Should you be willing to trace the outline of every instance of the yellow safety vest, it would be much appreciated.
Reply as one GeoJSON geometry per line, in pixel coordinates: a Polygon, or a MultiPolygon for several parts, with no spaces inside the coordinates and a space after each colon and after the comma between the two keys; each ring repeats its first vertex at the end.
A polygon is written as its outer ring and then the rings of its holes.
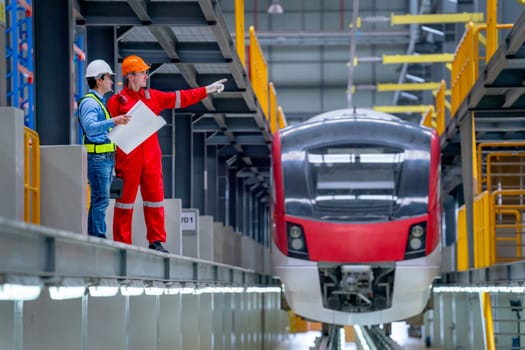
{"type": "MultiPolygon", "coordinates": [[[[115,152],[115,144],[112,142],[104,144],[100,144],[86,143],[87,139],[84,131],[83,139],[83,143],[88,153],[100,153],[115,152]]],[[[97,101],[97,102],[101,107],[105,114],[106,120],[110,119],[111,117],[109,113],[104,105],[96,95],[92,93],[88,93],[83,96],[79,102],[79,106],[81,101],[85,98],[92,98],[97,101]]]]}

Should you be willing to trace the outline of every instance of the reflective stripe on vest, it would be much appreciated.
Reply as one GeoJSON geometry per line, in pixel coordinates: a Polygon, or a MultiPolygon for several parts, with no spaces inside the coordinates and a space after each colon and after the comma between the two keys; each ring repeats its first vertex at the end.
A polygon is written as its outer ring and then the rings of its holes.
{"type": "Polygon", "coordinates": [[[86,149],[88,153],[103,153],[114,152],[115,150],[115,145],[112,141],[112,143],[104,144],[83,144],[86,149]]]}
{"type": "MultiPolygon", "coordinates": [[[[116,147],[114,143],[112,142],[104,144],[100,144],[86,143],[87,139],[84,132],[83,139],[83,143],[88,153],[103,153],[114,152],[116,147]]],[[[109,113],[106,108],[102,102],[95,94],[91,93],[87,93],[87,94],[83,96],[79,103],[85,98],[93,98],[101,107],[104,112],[106,120],[110,119],[111,117],[109,113]]]]}

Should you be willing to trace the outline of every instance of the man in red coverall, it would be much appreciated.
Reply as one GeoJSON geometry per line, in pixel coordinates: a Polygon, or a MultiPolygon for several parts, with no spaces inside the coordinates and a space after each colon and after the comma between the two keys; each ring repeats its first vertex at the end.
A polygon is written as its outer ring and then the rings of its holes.
{"type": "MultiPolygon", "coordinates": [[[[115,170],[117,176],[122,178],[124,183],[121,198],[116,200],[114,211],[113,226],[113,236],[115,241],[131,244],[133,206],[135,201],[139,185],[141,189],[149,248],[166,253],[169,252],[160,244],[166,241],[163,200],[164,196],[161,156],[162,156],[156,132],[130,153],[126,154],[117,147],[115,170]]],[[[182,108],[195,104],[213,93],[222,93],[226,79],[219,80],[205,87],[171,92],[165,92],[153,89],[143,89],[147,86],[148,72],[149,66],[138,56],[132,55],[125,58],[122,63],[122,76],[124,80],[124,87],[121,92],[112,96],[107,103],[107,108],[111,115],[120,115],[125,114],[140,100],[158,115],[165,109],[182,108]]]]}

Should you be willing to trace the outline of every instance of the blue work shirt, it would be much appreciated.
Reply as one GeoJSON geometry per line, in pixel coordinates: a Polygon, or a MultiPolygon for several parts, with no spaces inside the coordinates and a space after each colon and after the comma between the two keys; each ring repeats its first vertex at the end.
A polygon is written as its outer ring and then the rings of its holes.
{"type": "MultiPolygon", "coordinates": [[[[90,97],[82,99],[82,100],[79,106],[79,118],[82,125],[83,131],[90,142],[96,144],[103,144],[112,142],[107,137],[110,128],[115,126],[114,120],[111,118],[106,120],[106,116],[102,108],[98,102],[90,97]]],[[[102,96],[95,91],[90,89],[88,93],[91,93],[97,96],[105,106],[106,101],[103,96],[102,96]]]]}

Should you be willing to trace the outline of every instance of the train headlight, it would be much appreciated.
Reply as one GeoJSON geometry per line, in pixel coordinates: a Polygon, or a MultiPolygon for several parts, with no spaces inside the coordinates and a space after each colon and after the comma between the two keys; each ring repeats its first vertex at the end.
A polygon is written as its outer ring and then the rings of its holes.
{"type": "MultiPolygon", "coordinates": [[[[421,237],[424,233],[424,228],[420,225],[414,225],[411,229],[411,234],[412,236],[417,238],[421,237]]],[[[413,248],[416,249],[418,248],[413,248]]]]}
{"type": "Polygon", "coordinates": [[[302,234],[302,229],[298,226],[296,225],[294,225],[290,227],[289,231],[289,235],[293,238],[295,239],[301,237],[303,233],[302,234]]]}
{"type": "Polygon", "coordinates": [[[409,243],[412,250],[417,250],[421,248],[422,246],[422,240],[419,238],[412,238],[409,243]]]}
{"type": "Polygon", "coordinates": [[[303,259],[308,259],[307,245],[304,230],[302,226],[298,224],[292,223],[287,223],[287,230],[288,252],[288,256],[303,259]]]}
{"type": "Polygon", "coordinates": [[[426,222],[420,222],[412,225],[408,230],[408,234],[405,251],[405,255],[404,259],[412,259],[421,257],[425,256],[426,248],[427,234],[426,229],[426,222]]]}
{"type": "Polygon", "coordinates": [[[304,244],[303,240],[298,238],[295,238],[291,240],[291,247],[295,250],[299,251],[303,249],[304,248],[304,244]]]}

